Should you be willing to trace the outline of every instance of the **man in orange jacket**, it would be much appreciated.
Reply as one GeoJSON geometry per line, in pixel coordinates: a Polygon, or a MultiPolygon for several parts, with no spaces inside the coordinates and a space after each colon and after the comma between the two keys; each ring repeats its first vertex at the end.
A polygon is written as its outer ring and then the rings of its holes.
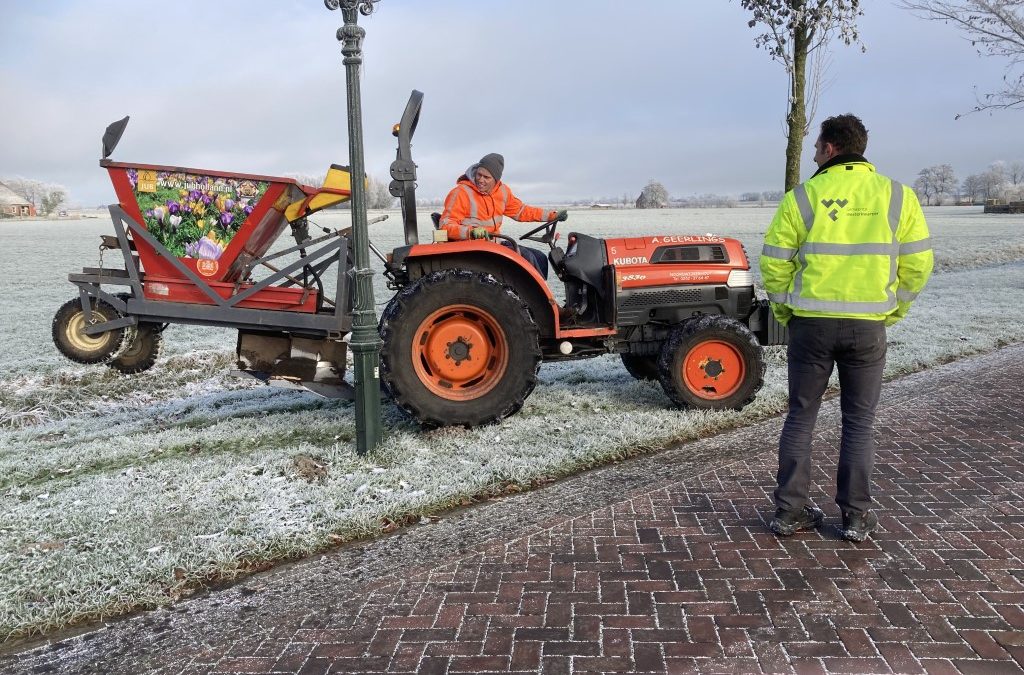
{"type": "MultiPolygon", "coordinates": [[[[447,232],[449,240],[488,239],[495,234],[500,234],[503,217],[507,216],[520,222],[566,221],[568,211],[547,211],[525,204],[513,194],[510,188],[501,181],[504,165],[504,156],[491,152],[469,168],[446,197],[439,227],[447,232]]],[[[521,254],[537,268],[541,275],[547,278],[547,257],[540,250],[519,246],[521,254]]]]}

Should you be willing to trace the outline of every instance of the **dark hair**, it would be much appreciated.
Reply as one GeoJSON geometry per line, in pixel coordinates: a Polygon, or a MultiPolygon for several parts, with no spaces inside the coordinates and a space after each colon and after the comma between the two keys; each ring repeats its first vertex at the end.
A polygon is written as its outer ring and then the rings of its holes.
{"type": "Polygon", "coordinates": [[[868,138],[868,133],[861,120],[853,114],[843,114],[825,119],[820,126],[820,137],[822,144],[831,143],[836,149],[839,154],[858,154],[863,155],[866,149],[868,138]]]}

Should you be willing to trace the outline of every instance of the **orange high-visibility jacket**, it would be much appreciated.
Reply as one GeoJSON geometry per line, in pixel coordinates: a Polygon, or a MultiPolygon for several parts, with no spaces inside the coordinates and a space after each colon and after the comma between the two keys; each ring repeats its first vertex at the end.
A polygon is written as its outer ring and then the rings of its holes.
{"type": "Polygon", "coordinates": [[[553,220],[557,215],[557,211],[545,211],[537,207],[526,205],[514,195],[509,187],[500,181],[496,183],[490,195],[485,195],[480,192],[472,181],[466,177],[462,177],[446,198],[443,212],[440,221],[440,228],[446,230],[449,240],[469,239],[470,230],[480,226],[492,234],[500,234],[503,217],[507,216],[519,222],[540,222],[553,220]]]}

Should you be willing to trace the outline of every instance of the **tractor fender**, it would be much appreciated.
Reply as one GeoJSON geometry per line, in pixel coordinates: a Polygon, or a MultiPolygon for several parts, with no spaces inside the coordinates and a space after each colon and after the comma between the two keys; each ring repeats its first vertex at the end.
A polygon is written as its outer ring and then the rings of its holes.
{"type": "Polygon", "coordinates": [[[476,240],[468,241],[428,244],[411,246],[403,262],[408,272],[410,283],[433,272],[448,269],[460,269],[490,273],[503,283],[512,287],[527,304],[539,329],[541,338],[554,337],[558,303],[545,280],[525,258],[508,248],[492,242],[476,240]]]}

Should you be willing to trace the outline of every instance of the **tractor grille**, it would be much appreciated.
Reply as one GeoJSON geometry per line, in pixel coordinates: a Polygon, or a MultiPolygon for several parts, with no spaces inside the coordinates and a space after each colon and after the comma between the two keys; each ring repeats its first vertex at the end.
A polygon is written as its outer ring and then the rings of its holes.
{"type": "Polygon", "coordinates": [[[620,306],[621,308],[667,306],[675,306],[702,302],[702,293],[700,289],[680,289],[651,292],[633,293],[624,298],[620,306]]]}
{"type": "Polygon", "coordinates": [[[728,263],[728,257],[724,246],[716,244],[684,245],[666,246],[658,248],[652,258],[652,263],[728,263]]]}

